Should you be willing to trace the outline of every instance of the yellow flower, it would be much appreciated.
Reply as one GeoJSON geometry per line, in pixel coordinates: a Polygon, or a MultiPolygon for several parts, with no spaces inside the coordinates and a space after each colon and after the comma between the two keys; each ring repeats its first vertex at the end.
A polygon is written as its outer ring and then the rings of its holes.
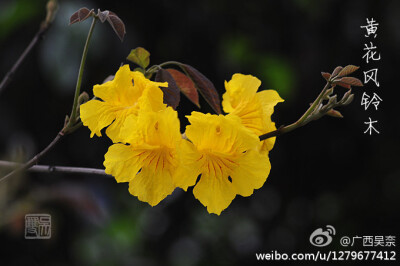
{"type": "MultiPolygon", "coordinates": [[[[239,116],[241,118],[243,125],[252,130],[255,134],[260,135],[276,130],[275,123],[271,121],[271,116],[274,111],[274,106],[278,103],[284,101],[275,90],[266,90],[256,93],[261,83],[259,79],[250,75],[234,74],[229,82],[225,82],[226,93],[224,93],[223,98],[222,105],[225,112],[239,116]]],[[[274,147],[275,137],[263,141],[260,148],[263,151],[269,151],[274,147]]]]}
{"type": "MultiPolygon", "coordinates": [[[[150,98],[147,98],[147,104],[143,102],[143,107],[139,111],[137,117],[130,115],[126,120],[120,132],[120,139],[126,144],[115,144],[111,146],[105,156],[104,164],[106,173],[113,175],[117,182],[129,182],[129,192],[133,195],[138,197],[142,201],[147,202],[152,206],[157,205],[160,201],[173,192],[176,187],[175,182],[178,174],[185,174],[181,167],[179,152],[179,148],[183,140],[180,133],[180,125],[177,113],[170,107],[155,112],[151,110],[150,98]]],[[[162,98],[162,94],[157,96],[162,98]]]]}
{"type": "MultiPolygon", "coordinates": [[[[121,128],[126,118],[132,114],[136,116],[140,107],[140,100],[145,92],[148,94],[159,93],[159,86],[167,87],[167,83],[160,83],[151,81],[145,78],[141,72],[131,72],[128,65],[123,65],[117,72],[113,80],[100,85],[95,85],[93,89],[94,95],[102,100],[91,100],[80,106],[80,116],[84,125],[89,127],[91,131],[91,138],[95,134],[101,137],[101,130],[108,126],[106,133],[114,142],[120,142],[119,133],[121,128]]],[[[153,101],[154,111],[162,109],[164,106],[163,101],[157,97],[158,102],[153,101]]]]}
{"type": "Polygon", "coordinates": [[[253,190],[262,187],[268,176],[271,167],[267,153],[260,153],[256,149],[259,143],[258,136],[241,124],[241,119],[234,115],[227,115],[229,116],[204,114],[197,112],[192,112],[192,116],[187,116],[191,124],[186,127],[186,134],[191,143],[187,141],[181,146],[183,156],[182,161],[186,163],[188,168],[191,170],[190,174],[179,175],[177,181],[177,185],[185,190],[190,186],[195,185],[193,191],[194,195],[207,209],[209,213],[215,213],[219,215],[222,211],[228,207],[237,194],[244,196],[250,196],[253,192],[253,190]],[[196,179],[200,173],[201,176],[197,184],[196,179]]]}

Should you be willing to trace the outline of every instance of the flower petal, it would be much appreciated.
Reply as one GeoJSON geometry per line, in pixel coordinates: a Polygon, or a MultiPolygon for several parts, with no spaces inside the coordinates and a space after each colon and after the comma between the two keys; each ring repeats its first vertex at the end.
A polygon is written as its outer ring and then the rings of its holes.
{"type": "Polygon", "coordinates": [[[172,177],[169,171],[163,170],[158,170],[154,171],[148,168],[143,168],[140,173],[137,174],[129,184],[129,191],[132,195],[137,196],[140,200],[148,203],[152,206],[156,205],[167,196],[171,194],[175,188],[172,177]]]}
{"type": "Polygon", "coordinates": [[[260,101],[263,108],[263,111],[266,116],[270,116],[273,114],[275,105],[280,102],[284,102],[284,101],[275,90],[266,90],[259,92],[256,94],[260,101]]]}
{"type": "Polygon", "coordinates": [[[234,74],[229,82],[225,82],[226,93],[223,96],[223,101],[222,103],[224,111],[228,113],[232,112],[240,103],[248,101],[253,98],[262,82],[257,78],[251,75],[234,74]]]}
{"type": "Polygon", "coordinates": [[[150,111],[157,111],[162,110],[166,108],[166,106],[163,102],[163,93],[161,89],[157,86],[153,84],[148,84],[146,88],[143,92],[141,97],[138,99],[138,103],[139,107],[141,110],[150,111]]]}
{"type": "Polygon", "coordinates": [[[249,151],[243,156],[238,160],[239,165],[231,175],[232,180],[232,184],[236,193],[243,196],[250,196],[253,192],[254,189],[258,189],[263,186],[269,174],[271,167],[269,159],[267,153],[260,153],[254,150],[249,151]]]}
{"type": "Polygon", "coordinates": [[[241,118],[242,124],[247,128],[253,131],[255,134],[260,135],[263,131],[266,125],[266,117],[263,113],[263,109],[261,103],[257,97],[253,97],[252,99],[246,102],[240,103],[230,114],[236,115],[241,118]]]}
{"type": "Polygon", "coordinates": [[[124,124],[121,129],[120,136],[123,141],[124,142],[133,144],[145,142],[151,145],[163,146],[175,149],[179,141],[181,141],[180,124],[177,114],[171,107],[156,112],[152,111],[152,112],[140,110],[137,117],[135,116],[131,116],[127,117],[124,124]]]}
{"type": "Polygon", "coordinates": [[[198,150],[205,150],[210,149],[216,152],[227,153],[242,152],[257,146],[259,142],[258,136],[248,129],[243,126],[239,117],[232,115],[222,116],[224,115],[218,115],[205,114],[197,112],[193,112],[190,116],[187,117],[191,124],[186,127],[186,135],[194,144],[198,150]]]}
{"type": "MultiPolygon", "coordinates": [[[[131,76],[133,79],[134,88],[131,95],[130,96],[133,100],[135,102],[139,101],[139,99],[143,94],[148,87],[158,88],[158,90],[160,86],[163,87],[167,87],[169,83],[165,82],[161,83],[159,82],[155,82],[148,79],[144,76],[144,74],[138,71],[133,71],[135,72],[131,72],[131,76]]],[[[161,96],[161,103],[163,102],[163,98],[161,96]]],[[[157,97],[157,100],[159,100],[159,97],[157,97]]],[[[162,96],[162,92],[161,90],[161,94],[162,96]]]]}
{"type": "Polygon", "coordinates": [[[232,183],[230,183],[227,176],[221,176],[217,177],[213,176],[209,176],[205,174],[203,174],[193,190],[194,195],[203,205],[207,207],[207,211],[210,213],[214,213],[218,215],[225,209],[228,207],[236,195],[232,183]]]}
{"type": "Polygon", "coordinates": [[[105,155],[105,159],[104,164],[106,173],[114,176],[117,182],[128,182],[132,180],[136,175],[142,166],[142,162],[139,157],[137,152],[134,151],[131,146],[129,146],[122,144],[115,144],[110,146],[107,153],[105,155]]]}
{"type": "Polygon", "coordinates": [[[137,115],[132,114],[128,116],[127,116],[121,128],[120,129],[119,138],[125,143],[135,144],[140,142],[140,137],[137,132],[138,131],[138,127],[137,122],[138,118],[137,115]]]}
{"type": "Polygon", "coordinates": [[[180,162],[180,166],[175,173],[174,178],[175,185],[181,188],[187,192],[188,187],[196,185],[195,184],[198,176],[200,175],[201,171],[200,169],[201,165],[199,161],[201,156],[195,149],[192,143],[183,139],[180,145],[179,150],[180,162]]]}
{"type": "Polygon", "coordinates": [[[80,106],[80,116],[83,123],[86,126],[92,131],[90,137],[93,137],[95,133],[99,137],[102,135],[101,130],[105,127],[111,124],[115,118],[114,112],[115,108],[107,103],[96,100],[92,100],[85,103],[80,106]]]}
{"type": "Polygon", "coordinates": [[[115,75],[114,79],[103,84],[98,85],[94,85],[93,92],[95,96],[110,104],[115,105],[129,106],[133,104],[137,99],[133,98],[132,94],[134,91],[131,72],[129,66],[130,65],[124,65],[119,68],[115,75]]]}
{"type": "MultiPolygon", "coordinates": [[[[272,150],[274,146],[276,139],[276,137],[272,137],[262,141],[260,147],[260,151],[263,152],[268,152],[272,150]]],[[[270,132],[277,130],[276,129],[275,123],[273,122],[269,122],[265,128],[264,127],[264,132],[261,134],[264,134],[270,132]]],[[[270,118],[269,120],[270,121],[270,118]]]]}
{"type": "Polygon", "coordinates": [[[101,129],[111,124],[105,133],[115,142],[121,142],[120,133],[121,128],[125,121],[126,117],[132,114],[137,115],[141,104],[145,110],[157,111],[164,109],[162,90],[157,86],[167,86],[167,83],[162,83],[150,81],[140,72],[131,72],[128,65],[123,65],[117,72],[113,80],[100,85],[95,85],[93,90],[96,97],[102,99],[102,101],[92,100],[81,106],[81,115],[83,123],[91,129],[91,136],[96,135],[101,136],[101,129]]]}
{"type": "Polygon", "coordinates": [[[124,124],[127,117],[129,116],[136,117],[135,112],[136,114],[137,110],[133,108],[122,109],[118,108],[118,110],[114,111],[115,121],[106,129],[106,133],[109,138],[115,143],[120,142],[124,142],[122,138],[120,137],[120,133],[121,129],[124,124]]]}

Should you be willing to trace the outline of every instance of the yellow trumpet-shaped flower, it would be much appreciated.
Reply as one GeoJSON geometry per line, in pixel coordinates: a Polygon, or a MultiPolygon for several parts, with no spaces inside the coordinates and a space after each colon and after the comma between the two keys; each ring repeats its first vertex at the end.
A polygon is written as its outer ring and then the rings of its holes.
{"type": "MultiPolygon", "coordinates": [[[[140,100],[146,90],[148,95],[161,92],[158,86],[166,87],[168,83],[160,83],[151,81],[145,78],[141,72],[134,72],[130,71],[129,65],[124,65],[116,72],[114,79],[103,84],[94,86],[93,91],[95,96],[102,100],[91,100],[80,106],[80,116],[84,125],[89,127],[91,131],[91,138],[95,134],[101,137],[101,130],[108,126],[106,133],[114,142],[122,141],[119,137],[120,130],[124,122],[129,115],[137,115],[140,108],[140,100]]],[[[161,110],[164,106],[162,98],[155,97],[152,104],[155,110],[161,110]]]]}
{"type": "MultiPolygon", "coordinates": [[[[284,101],[275,90],[271,90],[257,91],[262,82],[259,79],[250,75],[234,74],[229,82],[225,82],[226,93],[224,93],[223,98],[222,105],[225,112],[239,116],[241,118],[243,125],[252,130],[255,134],[260,135],[276,130],[275,123],[271,121],[271,116],[274,111],[274,106],[278,103],[284,101]]],[[[275,137],[263,141],[260,148],[263,151],[269,151],[273,148],[275,141],[275,137]]]]}
{"type": "Polygon", "coordinates": [[[250,196],[253,192],[253,190],[261,187],[267,179],[271,167],[267,153],[261,153],[256,150],[259,143],[258,136],[242,125],[240,118],[234,115],[227,115],[229,116],[204,114],[197,112],[192,112],[192,116],[187,116],[191,124],[186,127],[186,135],[192,143],[186,141],[182,146],[183,161],[191,171],[190,174],[179,175],[177,181],[177,185],[185,190],[190,186],[195,185],[193,191],[194,195],[207,209],[209,213],[215,213],[219,215],[222,211],[228,207],[237,194],[244,196],[250,196]],[[201,176],[197,184],[196,181],[199,173],[201,176]]]}
{"type": "Polygon", "coordinates": [[[178,174],[185,174],[181,167],[179,148],[183,140],[180,133],[180,124],[177,116],[177,112],[170,107],[157,111],[152,111],[149,98],[147,104],[143,104],[143,108],[138,113],[137,117],[131,115],[126,119],[118,137],[126,144],[115,144],[111,146],[105,156],[104,164],[106,173],[113,175],[117,182],[129,182],[129,192],[133,195],[138,197],[142,201],[147,202],[152,206],[157,205],[160,201],[173,192],[176,187],[175,182],[178,174]]]}

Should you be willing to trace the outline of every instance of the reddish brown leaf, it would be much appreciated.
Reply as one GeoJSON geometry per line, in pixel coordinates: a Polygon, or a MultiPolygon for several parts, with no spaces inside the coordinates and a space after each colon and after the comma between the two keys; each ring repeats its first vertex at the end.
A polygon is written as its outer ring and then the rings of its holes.
{"type": "Polygon", "coordinates": [[[197,88],[202,95],[211,107],[217,114],[221,114],[220,100],[219,95],[212,82],[196,69],[190,66],[185,64],[182,64],[178,66],[180,66],[193,81],[196,85],[197,88]]]}
{"type": "Polygon", "coordinates": [[[339,72],[344,68],[340,66],[339,66],[337,67],[336,67],[332,73],[331,77],[332,75],[332,77],[336,77],[339,72]]]}
{"type": "Polygon", "coordinates": [[[337,77],[343,77],[347,76],[352,73],[359,69],[359,67],[352,65],[348,65],[346,66],[339,72],[337,77]]]}
{"type": "Polygon", "coordinates": [[[321,72],[322,75],[327,82],[331,76],[331,74],[325,72],[321,72]]]}
{"type": "Polygon", "coordinates": [[[80,10],[79,13],[79,17],[80,21],[83,21],[90,17],[94,12],[94,9],[92,9],[89,11],[86,7],[84,10],[80,10]]]}
{"type": "Polygon", "coordinates": [[[198,107],[200,108],[198,93],[196,88],[195,85],[191,79],[181,72],[177,70],[173,69],[167,69],[167,70],[171,75],[172,76],[181,92],[193,103],[198,107]]]}
{"type": "Polygon", "coordinates": [[[345,83],[338,81],[340,82],[335,82],[336,85],[349,89],[351,89],[351,86],[345,83]]]}
{"type": "Polygon", "coordinates": [[[99,8],[98,13],[99,14],[97,14],[101,22],[104,23],[106,21],[108,17],[110,12],[108,10],[102,11],[99,8]]]}
{"type": "Polygon", "coordinates": [[[122,42],[124,37],[126,33],[125,26],[123,22],[118,16],[109,14],[107,18],[107,20],[115,32],[122,42]]]}
{"type": "Polygon", "coordinates": [[[73,24],[77,22],[81,22],[85,20],[92,15],[94,10],[89,10],[89,9],[85,7],[80,9],[73,14],[72,14],[70,18],[70,22],[69,25],[73,24]]]}
{"type": "Polygon", "coordinates": [[[77,11],[71,15],[69,25],[71,25],[77,22],[79,22],[78,15],[78,11],[77,11]]]}
{"type": "Polygon", "coordinates": [[[163,96],[164,103],[170,106],[174,109],[179,105],[180,99],[180,90],[175,81],[173,77],[167,70],[161,69],[157,71],[157,73],[155,79],[158,82],[168,82],[168,87],[160,87],[160,88],[163,92],[164,98],[163,96]]]}
{"type": "Polygon", "coordinates": [[[343,83],[353,86],[363,86],[362,82],[358,79],[353,77],[344,77],[340,79],[340,82],[343,83]]]}

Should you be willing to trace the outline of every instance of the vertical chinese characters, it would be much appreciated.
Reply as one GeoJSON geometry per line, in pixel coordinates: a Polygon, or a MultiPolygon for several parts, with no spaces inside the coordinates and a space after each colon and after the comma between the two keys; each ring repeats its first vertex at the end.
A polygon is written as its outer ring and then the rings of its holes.
{"type": "MultiPolygon", "coordinates": [[[[372,63],[381,60],[381,55],[378,50],[377,45],[376,47],[372,41],[364,44],[364,49],[365,53],[361,58],[365,60],[366,64],[372,63]]],[[[364,106],[365,111],[367,111],[371,104],[375,107],[375,111],[378,111],[378,107],[382,99],[376,92],[372,92],[372,95],[370,95],[364,91],[361,100],[361,106],[364,106]]],[[[377,32],[379,24],[372,18],[370,19],[366,18],[367,24],[360,27],[366,31],[365,38],[374,39],[377,37],[377,32]]],[[[375,67],[363,72],[364,76],[364,83],[366,84],[370,82],[371,84],[375,84],[376,87],[380,87],[378,79],[378,68],[375,67]]],[[[367,125],[367,128],[364,132],[364,134],[370,134],[368,135],[377,134],[381,134],[374,125],[378,124],[378,120],[374,120],[368,117],[369,121],[363,123],[367,125]]]]}

